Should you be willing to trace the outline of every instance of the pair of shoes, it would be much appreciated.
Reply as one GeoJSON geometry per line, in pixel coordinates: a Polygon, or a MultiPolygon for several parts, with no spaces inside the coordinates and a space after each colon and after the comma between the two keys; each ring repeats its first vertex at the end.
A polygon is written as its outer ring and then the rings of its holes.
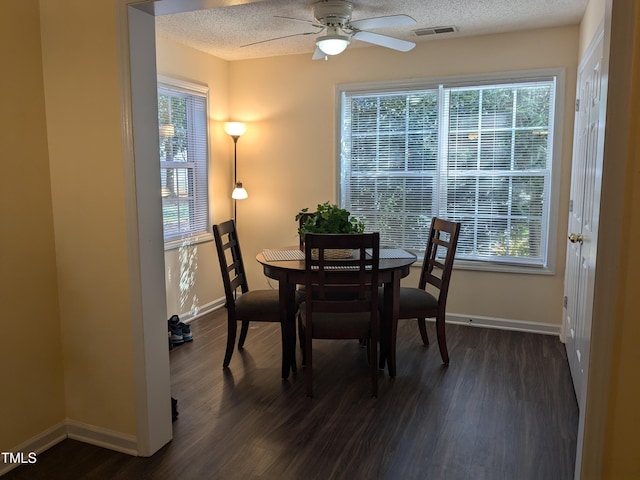
{"type": "Polygon", "coordinates": [[[168,328],[170,333],[170,337],[172,346],[179,345],[193,340],[193,335],[192,335],[190,327],[186,324],[180,321],[178,315],[173,315],[168,321],[168,328]]]}

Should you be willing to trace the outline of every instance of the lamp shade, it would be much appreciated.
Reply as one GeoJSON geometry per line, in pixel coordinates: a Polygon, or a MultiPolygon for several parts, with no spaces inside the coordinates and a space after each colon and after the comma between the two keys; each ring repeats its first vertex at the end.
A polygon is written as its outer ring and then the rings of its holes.
{"type": "Polygon", "coordinates": [[[232,193],[232,198],[236,200],[242,200],[248,198],[248,193],[244,187],[243,186],[241,182],[237,182],[235,187],[232,193]]]}
{"type": "Polygon", "coordinates": [[[242,135],[246,132],[246,125],[241,122],[226,122],[224,127],[227,134],[233,137],[238,137],[242,135]]]}

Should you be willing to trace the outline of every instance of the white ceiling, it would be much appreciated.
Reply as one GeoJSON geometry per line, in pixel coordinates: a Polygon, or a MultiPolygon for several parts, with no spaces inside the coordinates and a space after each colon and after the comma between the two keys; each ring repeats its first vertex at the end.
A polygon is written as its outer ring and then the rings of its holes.
{"type": "MultiPolygon", "coordinates": [[[[156,17],[156,31],[159,36],[166,37],[228,61],[283,55],[307,53],[311,56],[315,49],[315,35],[300,35],[245,47],[241,46],[254,42],[317,30],[308,24],[274,17],[278,15],[313,21],[313,5],[316,0],[267,0],[261,2],[174,14],[156,17]]],[[[407,14],[417,21],[416,26],[390,29],[378,29],[373,31],[418,43],[456,36],[470,36],[537,28],[578,24],[582,17],[588,0],[353,0],[352,20],[398,14],[407,14]],[[440,26],[454,26],[458,32],[417,37],[412,30],[440,26]]],[[[374,48],[384,48],[353,40],[349,48],[369,47],[374,48]]]]}

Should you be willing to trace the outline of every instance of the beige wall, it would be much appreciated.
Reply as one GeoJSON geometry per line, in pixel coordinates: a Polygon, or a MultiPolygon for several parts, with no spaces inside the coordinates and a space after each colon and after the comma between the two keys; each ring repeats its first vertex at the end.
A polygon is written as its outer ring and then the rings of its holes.
{"type": "Polygon", "coordinates": [[[599,26],[604,22],[605,8],[605,0],[589,0],[587,4],[583,18],[580,25],[579,50],[579,59],[582,59],[591,41],[599,26]]]}
{"type": "MultiPolygon", "coordinates": [[[[563,278],[573,123],[573,110],[578,52],[578,26],[469,38],[462,38],[421,43],[409,53],[402,54],[381,48],[350,48],[343,54],[328,61],[311,61],[310,54],[232,62],[230,66],[230,111],[239,119],[249,122],[247,132],[239,142],[238,177],[250,193],[249,199],[238,204],[238,224],[252,288],[267,287],[267,281],[253,258],[262,248],[297,243],[294,217],[298,209],[336,198],[335,129],[335,85],[343,83],[438,77],[554,67],[564,67],[566,71],[560,199],[557,219],[556,275],[526,275],[456,270],[453,276],[448,309],[449,313],[561,325],[563,278]]],[[[417,283],[417,267],[406,282],[417,283]]]]}
{"type": "MultiPolygon", "coordinates": [[[[232,210],[231,195],[233,174],[232,139],[224,132],[223,123],[228,120],[228,63],[201,52],[162,38],[157,38],[156,48],[158,74],[186,81],[208,85],[209,93],[210,180],[212,224],[230,219],[232,210]]],[[[167,311],[169,315],[178,314],[182,318],[186,318],[222,299],[224,295],[214,241],[182,246],[165,252],[167,299],[167,311]]]]}
{"type": "Polygon", "coordinates": [[[129,435],[136,434],[131,305],[125,212],[120,87],[119,82],[116,1],[66,0],[62,2],[41,1],[41,27],[50,170],[64,366],[64,384],[67,417],[81,423],[129,435]]]}
{"type": "Polygon", "coordinates": [[[0,142],[2,149],[2,224],[0,239],[0,288],[3,340],[0,349],[0,383],[2,390],[0,397],[0,411],[4,412],[0,432],[0,451],[8,451],[19,443],[62,421],[65,416],[62,355],[50,182],[48,163],[38,1],[25,0],[4,4],[0,21],[0,56],[3,65],[0,86],[3,95],[0,119],[0,142]]]}

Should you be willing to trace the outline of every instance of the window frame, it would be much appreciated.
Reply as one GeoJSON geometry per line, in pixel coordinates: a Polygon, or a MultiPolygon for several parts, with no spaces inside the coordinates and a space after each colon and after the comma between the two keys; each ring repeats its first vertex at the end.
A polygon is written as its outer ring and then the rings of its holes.
{"type": "MultiPolygon", "coordinates": [[[[550,175],[548,211],[548,222],[546,236],[546,245],[541,246],[546,249],[546,263],[542,265],[521,264],[517,262],[509,263],[501,261],[456,259],[454,268],[483,271],[553,275],[555,273],[557,244],[560,189],[560,177],[562,166],[562,134],[564,123],[565,83],[565,68],[549,68],[542,69],[502,72],[484,74],[413,79],[407,80],[337,84],[335,90],[335,175],[337,202],[342,205],[343,194],[342,187],[342,102],[343,94],[360,95],[401,92],[415,90],[440,89],[441,84],[448,88],[483,86],[504,83],[517,83],[555,79],[556,85],[552,135],[550,175]]],[[[416,265],[421,265],[421,254],[416,265]]],[[[440,130],[444,127],[439,125],[440,130]]]]}
{"type": "MultiPolygon", "coordinates": [[[[160,94],[160,89],[164,88],[175,91],[204,98],[205,115],[204,116],[204,129],[206,133],[206,170],[205,179],[197,183],[201,185],[204,184],[207,190],[206,209],[206,220],[205,224],[201,230],[191,231],[181,234],[172,235],[168,237],[164,235],[164,214],[162,218],[164,246],[165,251],[176,249],[181,247],[187,244],[192,245],[205,242],[213,241],[214,237],[210,227],[213,221],[213,215],[211,190],[211,181],[212,161],[211,150],[209,113],[210,109],[209,100],[209,85],[199,84],[161,75],[157,75],[157,89],[156,96],[160,94]]],[[[162,172],[162,163],[159,152],[160,172],[162,172]]],[[[189,164],[194,162],[185,162],[185,167],[189,164]]]]}

